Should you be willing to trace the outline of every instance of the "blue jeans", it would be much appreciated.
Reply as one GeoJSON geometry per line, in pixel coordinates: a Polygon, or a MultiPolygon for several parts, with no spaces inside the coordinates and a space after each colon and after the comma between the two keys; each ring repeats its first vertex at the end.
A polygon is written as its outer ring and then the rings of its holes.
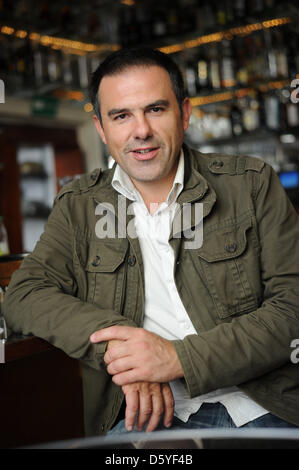
{"type": "MultiPolygon", "coordinates": [[[[221,428],[236,428],[236,427],[225,407],[220,403],[204,403],[201,407],[198,412],[190,416],[189,420],[185,423],[174,416],[172,426],[168,430],[184,430],[198,429],[221,428]]],[[[267,414],[245,424],[240,428],[298,428],[298,427],[283,420],[270,413],[267,414]]],[[[128,432],[125,427],[125,420],[121,420],[117,425],[108,432],[108,435],[123,434],[128,432]]],[[[163,426],[163,422],[161,422],[157,428],[157,430],[164,430],[168,429],[163,426]]]]}

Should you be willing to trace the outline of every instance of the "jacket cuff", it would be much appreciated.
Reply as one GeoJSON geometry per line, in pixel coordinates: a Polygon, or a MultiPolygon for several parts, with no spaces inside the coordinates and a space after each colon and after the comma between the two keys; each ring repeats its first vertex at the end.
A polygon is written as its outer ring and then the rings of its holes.
{"type": "Polygon", "coordinates": [[[199,387],[198,385],[198,381],[196,378],[196,374],[193,368],[191,359],[188,354],[187,348],[186,348],[183,340],[175,340],[171,341],[174,346],[176,351],[182,367],[187,388],[190,398],[200,395],[199,387]]]}

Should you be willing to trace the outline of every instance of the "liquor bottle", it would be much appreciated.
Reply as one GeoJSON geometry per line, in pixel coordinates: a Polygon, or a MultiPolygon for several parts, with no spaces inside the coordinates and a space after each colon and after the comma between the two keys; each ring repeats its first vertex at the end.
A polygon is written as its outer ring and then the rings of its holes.
{"type": "Polygon", "coordinates": [[[226,7],[224,1],[220,2],[217,0],[215,2],[214,9],[215,7],[217,25],[221,28],[223,27],[227,24],[226,7]]]}
{"type": "Polygon", "coordinates": [[[252,91],[248,96],[243,98],[244,104],[242,111],[243,121],[244,130],[248,132],[253,132],[257,130],[260,126],[260,105],[257,96],[256,92],[252,91]]]}
{"type": "Polygon", "coordinates": [[[239,100],[235,99],[232,104],[231,109],[230,115],[231,123],[232,133],[234,137],[240,136],[243,132],[243,121],[242,112],[241,112],[239,100]]]}
{"type": "Polygon", "coordinates": [[[34,77],[34,58],[33,53],[32,44],[29,38],[24,39],[23,53],[25,64],[24,74],[23,77],[24,85],[27,89],[28,86],[28,88],[32,86],[32,77],[34,77]]]}
{"type": "Polygon", "coordinates": [[[71,8],[69,4],[69,2],[70,1],[64,0],[64,3],[61,9],[60,16],[60,25],[61,31],[66,32],[71,32],[73,27],[74,21],[71,8]]]}
{"type": "Polygon", "coordinates": [[[249,5],[249,15],[254,17],[257,18],[261,17],[262,13],[263,14],[265,7],[264,0],[250,0],[249,5]]]}
{"type": "Polygon", "coordinates": [[[198,91],[199,93],[205,91],[207,91],[209,87],[209,76],[208,78],[209,66],[206,51],[202,45],[199,49],[199,53],[197,59],[197,83],[198,91]]]}
{"type": "Polygon", "coordinates": [[[152,25],[153,37],[157,39],[165,37],[167,34],[167,23],[165,11],[160,7],[155,9],[154,12],[152,21],[152,25]]]}
{"type": "Polygon", "coordinates": [[[120,11],[119,34],[120,38],[120,42],[124,47],[137,45],[140,39],[139,32],[139,26],[136,19],[136,9],[132,6],[125,6],[124,4],[120,11]]]}
{"type": "Polygon", "coordinates": [[[236,36],[235,43],[235,48],[236,52],[235,56],[236,68],[236,77],[237,83],[241,86],[247,86],[248,84],[249,79],[248,56],[248,52],[247,48],[244,47],[244,42],[243,38],[237,37],[236,36]]]}
{"type": "Polygon", "coordinates": [[[235,66],[235,61],[231,45],[231,41],[226,39],[222,41],[222,50],[221,73],[221,79],[222,77],[221,83],[222,87],[227,88],[235,87],[236,83],[235,66]]]}
{"type": "Polygon", "coordinates": [[[209,49],[209,76],[210,88],[215,91],[220,89],[221,87],[221,77],[220,62],[218,56],[218,49],[217,44],[211,44],[210,48],[209,49]]]}
{"type": "Polygon", "coordinates": [[[271,130],[279,130],[280,128],[280,103],[279,98],[276,92],[274,91],[273,91],[269,93],[264,97],[265,119],[266,123],[266,127],[271,130]]]}
{"type": "Polygon", "coordinates": [[[140,39],[144,44],[149,43],[152,39],[153,33],[151,12],[149,6],[144,4],[145,3],[140,3],[136,5],[136,21],[137,21],[140,33],[140,39]]]}
{"type": "Polygon", "coordinates": [[[73,78],[72,63],[70,54],[63,52],[62,57],[62,75],[63,81],[66,86],[71,86],[73,82],[73,78]]]}
{"type": "Polygon", "coordinates": [[[276,0],[265,0],[265,8],[266,12],[272,14],[276,6],[276,0]]]}
{"type": "Polygon", "coordinates": [[[247,16],[246,1],[247,0],[234,0],[233,11],[234,9],[234,15],[237,22],[241,22],[245,20],[247,16]]]}
{"type": "Polygon", "coordinates": [[[6,228],[4,224],[3,218],[4,217],[0,216],[0,256],[1,256],[9,254],[9,246],[7,233],[6,228]]]}
{"type": "Polygon", "coordinates": [[[213,30],[216,25],[216,21],[213,10],[213,5],[211,4],[202,5],[202,2],[199,0],[198,5],[196,9],[195,20],[195,28],[200,31],[208,31],[213,30]]]}
{"type": "Polygon", "coordinates": [[[287,51],[285,45],[283,36],[281,32],[277,30],[275,32],[277,48],[276,46],[276,54],[277,70],[277,74],[279,78],[286,78],[289,76],[288,63],[287,51]]]}
{"type": "Polygon", "coordinates": [[[168,8],[167,13],[167,17],[168,31],[169,35],[177,35],[179,32],[179,22],[177,6],[176,4],[173,4],[168,8]]]}
{"type": "Polygon", "coordinates": [[[79,85],[81,89],[87,89],[89,84],[89,67],[88,56],[86,55],[81,55],[79,56],[78,57],[78,67],[79,81],[79,85]]]}
{"type": "Polygon", "coordinates": [[[296,129],[299,125],[299,109],[298,104],[288,101],[286,104],[286,112],[287,126],[290,127],[296,127],[296,129]]]}
{"type": "Polygon", "coordinates": [[[289,88],[285,88],[280,90],[280,115],[281,129],[286,130],[289,128],[299,127],[299,108],[298,103],[293,103],[291,99],[291,94],[289,88]]]}
{"type": "Polygon", "coordinates": [[[34,70],[35,82],[37,86],[37,87],[41,87],[43,84],[47,82],[47,61],[46,56],[47,52],[47,48],[42,46],[39,44],[35,43],[33,46],[33,52],[34,70]]]}
{"type": "Polygon", "coordinates": [[[264,54],[265,47],[263,35],[259,32],[257,32],[251,36],[252,44],[252,63],[251,61],[252,68],[252,72],[253,76],[252,77],[253,81],[264,81],[268,74],[268,66],[267,55],[264,54]]]}
{"type": "Polygon", "coordinates": [[[181,4],[178,11],[179,11],[179,19],[180,33],[185,34],[186,34],[195,30],[197,26],[196,23],[197,23],[196,14],[196,8],[193,1],[191,0],[184,0],[181,4]]]}
{"type": "Polygon", "coordinates": [[[49,9],[49,5],[48,1],[43,0],[40,4],[39,19],[38,19],[40,27],[46,27],[49,22],[49,18],[50,14],[49,9]]]}
{"type": "Polygon", "coordinates": [[[59,81],[62,77],[61,62],[61,54],[59,50],[50,49],[48,54],[47,61],[47,65],[49,81],[51,82],[55,82],[59,81]]]}
{"type": "Polygon", "coordinates": [[[233,5],[231,0],[225,0],[225,4],[226,20],[227,24],[229,25],[233,24],[235,20],[234,11],[233,5]]]}
{"type": "Polygon", "coordinates": [[[277,78],[278,74],[277,60],[277,56],[276,51],[273,45],[273,37],[271,36],[271,32],[268,30],[264,30],[265,50],[266,54],[267,66],[267,78],[272,79],[273,79],[277,78]]]}
{"type": "Polygon", "coordinates": [[[196,96],[197,92],[197,85],[196,87],[197,79],[197,74],[194,66],[194,62],[192,60],[188,60],[186,64],[185,72],[186,88],[188,96],[191,97],[196,96]]]}

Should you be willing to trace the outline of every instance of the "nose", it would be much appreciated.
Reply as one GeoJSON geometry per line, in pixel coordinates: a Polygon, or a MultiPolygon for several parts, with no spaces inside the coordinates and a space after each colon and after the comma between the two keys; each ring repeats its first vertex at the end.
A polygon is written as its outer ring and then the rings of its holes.
{"type": "Polygon", "coordinates": [[[134,130],[134,138],[137,139],[145,140],[152,136],[152,130],[147,118],[145,115],[141,115],[136,118],[134,130]]]}

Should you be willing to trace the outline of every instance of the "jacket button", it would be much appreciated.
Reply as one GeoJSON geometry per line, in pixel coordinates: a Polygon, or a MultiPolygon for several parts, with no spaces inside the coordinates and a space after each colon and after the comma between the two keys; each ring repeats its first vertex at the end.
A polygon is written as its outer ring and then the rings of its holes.
{"type": "Polygon", "coordinates": [[[234,253],[237,249],[237,243],[231,243],[226,245],[225,246],[225,250],[230,253],[234,253]]]}
{"type": "Polygon", "coordinates": [[[136,257],[134,255],[130,255],[128,258],[128,263],[130,266],[134,266],[136,262],[136,257]]]}
{"type": "Polygon", "coordinates": [[[100,256],[96,256],[94,260],[93,260],[91,264],[93,264],[91,265],[95,267],[98,266],[100,264],[100,260],[101,260],[100,256]]]}
{"type": "Polygon", "coordinates": [[[213,167],[217,169],[221,169],[219,168],[223,167],[224,164],[223,161],[219,160],[220,161],[214,161],[212,164],[213,167]]]}

